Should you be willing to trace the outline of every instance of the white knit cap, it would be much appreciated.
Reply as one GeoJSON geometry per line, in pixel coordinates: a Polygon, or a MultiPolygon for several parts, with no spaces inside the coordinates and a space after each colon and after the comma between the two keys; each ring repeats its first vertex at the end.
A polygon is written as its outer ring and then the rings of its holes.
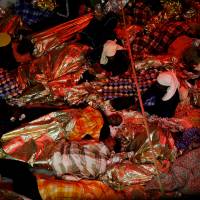
{"type": "Polygon", "coordinates": [[[105,44],[104,45],[103,50],[101,55],[100,64],[104,64],[103,65],[107,64],[108,60],[107,56],[108,57],[111,57],[115,55],[117,50],[121,50],[125,49],[121,46],[117,44],[116,45],[116,40],[107,40],[105,44]]]}
{"type": "Polygon", "coordinates": [[[172,71],[164,71],[166,72],[162,72],[158,75],[157,80],[157,82],[161,85],[168,86],[166,94],[161,98],[163,99],[161,100],[166,101],[172,98],[176,92],[177,89],[179,89],[180,84],[174,72],[172,71]]]}

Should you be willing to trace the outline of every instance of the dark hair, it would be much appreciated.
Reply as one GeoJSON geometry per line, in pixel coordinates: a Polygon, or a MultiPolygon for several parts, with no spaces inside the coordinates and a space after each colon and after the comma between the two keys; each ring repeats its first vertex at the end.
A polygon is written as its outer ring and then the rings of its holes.
{"type": "Polygon", "coordinates": [[[29,39],[25,38],[23,38],[19,43],[17,47],[17,52],[22,55],[28,53],[32,54],[34,49],[34,45],[33,44],[29,39]]]}
{"type": "Polygon", "coordinates": [[[102,68],[107,71],[112,73],[112,76],[116,76],[124,74],[128,69],[130,64],[129,55],[128,57],[128,52],[124,50],[118,50],[115,55],[116,56],[114,56],[110,58],[108,58],[108,63],[106,65],[102,65],[102,68]]]}
{"type": "Polygon", "coordinates": [[[154,12],[158,12],[162,10],[162,8],[163,8],[161,3],[160,0],[144,0],[145,4],[151,8],[151,10],[156,11],[154,12]]]}
{"type": "Polygon", "coordinates": [[[195,65],[199,63],[200,63],[200,51],[198,47],[190,47],[188,48],[183,52],[182,57],[182,61],[185,66],[187,70],[193,72],[194,70],[193,65],[195,65]]]}
{"type": "Polygon", "coordinates": [[[95,79],[95,75],[91,74],[88,70],[84,72],[82,76],[78,82],[78,84],[80,84],[84,82],[88,81],[88,82],[96,80],[95,79]]]}
{"type": "Polygon", "coordinates": [[[121,115],[117,113],[115,113],[107,117],[108,119],[108,123],[113,126],[118,126],[122,123],[123,119],[121,115]]]}
{"type": "Polygon", "coordinates": [[[135,103],[135,97],[133,96],[129,96],[127,97],[120,97],[110,100],[110,103],[113,108],[118,111],[119,110],[127,109],[135,103]]]}

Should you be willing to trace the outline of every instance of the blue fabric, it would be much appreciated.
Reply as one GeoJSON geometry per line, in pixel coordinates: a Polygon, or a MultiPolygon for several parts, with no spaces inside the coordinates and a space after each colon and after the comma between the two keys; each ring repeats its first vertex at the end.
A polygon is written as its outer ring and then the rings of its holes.
{"type": "Polygon", "coordinates": [[[181,150],[185,150],[188,149],[189,145],[193,142],[198,143],[200,143],[200,129],[198,128],[190,128],[188,129],[183,133],[182,137],[178,138],[176,142],[176,147],[181,150]]]}
{"type": "Polygon", "coordinates": [[[16,4],[15,6],[16,14],[22,17],[23,21],[29,25],[31,25],[37,23],[42,20],[42,19],[47,18],[53,15],[53,13],[48,11],[49,10],[42,10],[36,7],[35,7],[30,3],[24,2],[26,1],[21,1],[19,0],[16,4]]]}

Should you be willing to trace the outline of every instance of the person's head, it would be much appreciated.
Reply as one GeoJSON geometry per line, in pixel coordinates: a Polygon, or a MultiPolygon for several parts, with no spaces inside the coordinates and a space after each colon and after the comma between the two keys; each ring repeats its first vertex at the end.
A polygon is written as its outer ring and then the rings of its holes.
{"type": "Polygon", "coordinates": [[[144,1],[146,4],[147,5],[152,9],[150,10],[156,11],[154,12],[158,12],[162,10],[162,5],[160,0],[144,0],[144,1]]]}
{"type": "Polygon", "coordinates": [[[20,40],[17,46],[17,52],[22,55],[28,53],[30,53],[32,55],[34,49],[34,45],[33,44],[29,39],[23,38],[24,39],[20,40]]]}
{"type": "Polygon", "coordinates": [[[200,72],[200,48],[198,47],[192,46],[188,48],[183,52],[182,57],[182,61],[187,70],[191,72],[200,72]]]}
{"type": "Polygon", "coordinates": [[[108,121],[109,125],[114,126],[118,126],[122,123],[123,119],[121,115],[117,113],[113,113],[115,114],[112,114],[107,117],[108,119],[108,121]]]}

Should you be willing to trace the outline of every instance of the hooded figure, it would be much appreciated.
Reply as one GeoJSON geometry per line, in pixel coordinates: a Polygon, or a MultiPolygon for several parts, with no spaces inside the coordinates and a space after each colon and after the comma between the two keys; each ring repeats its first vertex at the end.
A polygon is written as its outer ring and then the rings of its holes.
{"type": "Polygon", "coordinates": [[[117,40],[107,40],[103,47],[103,49],[100,60],[100,63],[103,69],[109,72],[111,72],[112,76],[117,76],[123,74],[128,70],[130,62],[127,50],[125,50],[125,48],[118,44],[117,45],[117,40]]]}
{"type": "Polygon", "coordinates": [[[179,82],[174,72],[170,71],[164,71],[166,72],[162,72],[158,75],[156,83],[151,86],[143,95],[143,101],[145,110],[151,115],[154,114],[161,117],[173,117],[175,112],[175,110],[180,100],[179,99],[179,91],[178,93],[180,83],[179,82]]]}
{"type": "Polygon", "coordinates": [[[115,56],[115,55],[118,49],[119,50],[123,50],[124,48],[115,42],[118,42],[115,40],[107,40],[103,47],[103,50],[101,55],[100,64],[103,64],[104,65],[108,63],[108,57],[112,57],[115,56]]]}

